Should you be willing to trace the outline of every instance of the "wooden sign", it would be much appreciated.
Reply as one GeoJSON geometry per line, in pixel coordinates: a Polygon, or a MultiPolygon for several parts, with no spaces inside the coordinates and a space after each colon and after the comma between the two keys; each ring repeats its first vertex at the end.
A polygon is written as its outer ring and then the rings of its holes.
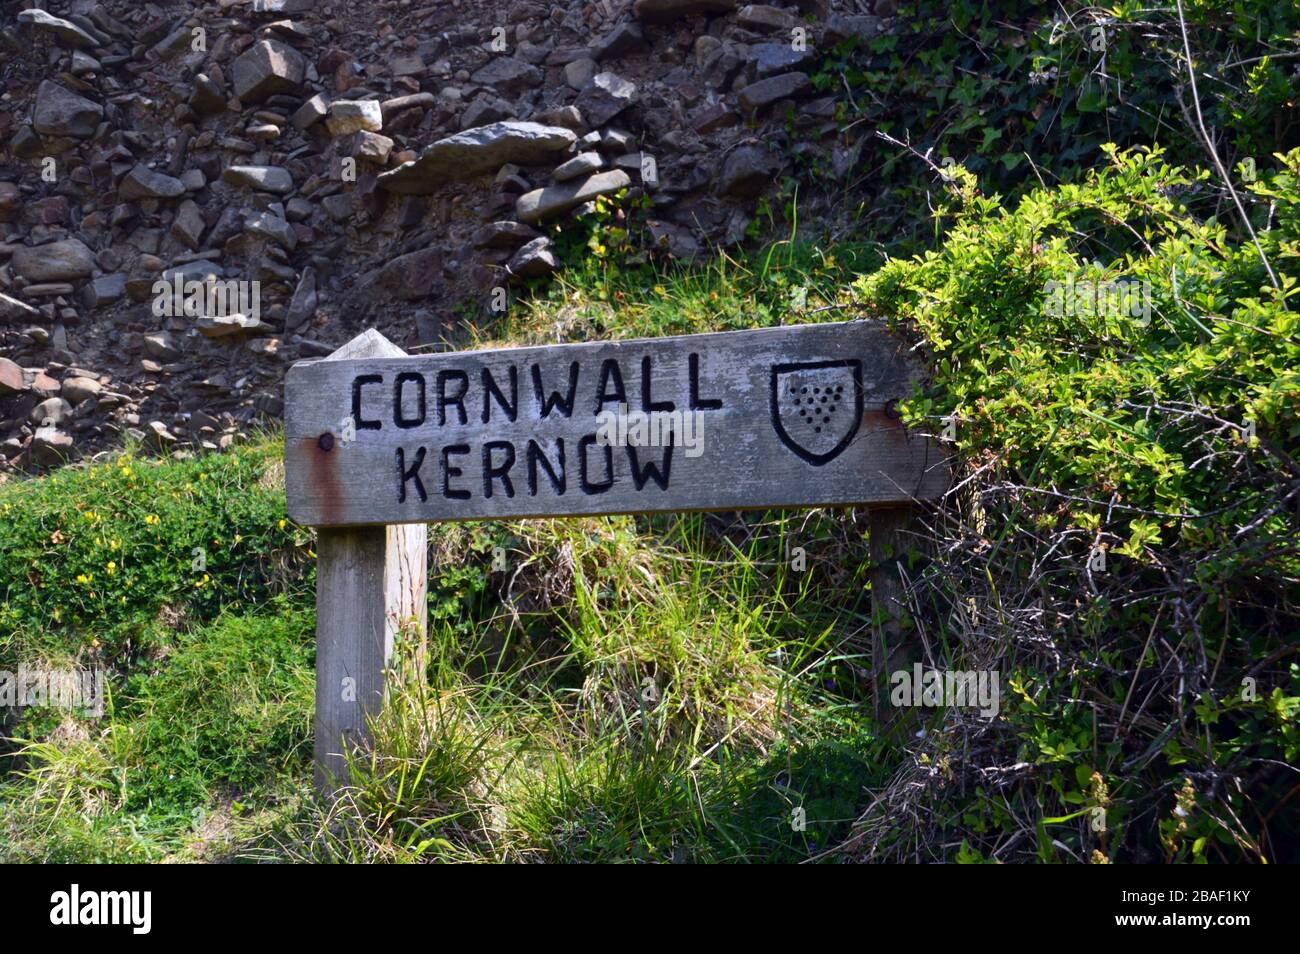
{"type": "Polygon", "coordinates": [[[319,789],[330,795],[348,780],[345,752],[369,739],[369,721],[381,708],[396,640],[424,641],[427,599],[427,521],[481,518],[856,504],[874,504],[869,521],[874,632],[873,665],[878,686],[902,649],[899,625],[904,601],[896,570],[915,502],[939,496],[949,484],[946,459],[928,439],[905,432],[892,406],[908,393],[919,370],[900,345],[878,325],[854,322],[657,339],[409,356],[371,328],[322,360],[296,363],[286,377],[285,483],[289,516],[318,527],[315,771],[319,789]]]}
{"type": "Polygon", "coordinates": [[[297,362],[286,376],[286,490],[290,517],[305,525],[348,526],[489,518],[896,503],[936,497],[947,487],[948,471],[935,444],[902,428],[892,404],[910,393],[917,369],[897,340],[872,322],[847,322],[664,338],[379,358],[297,362]]]}

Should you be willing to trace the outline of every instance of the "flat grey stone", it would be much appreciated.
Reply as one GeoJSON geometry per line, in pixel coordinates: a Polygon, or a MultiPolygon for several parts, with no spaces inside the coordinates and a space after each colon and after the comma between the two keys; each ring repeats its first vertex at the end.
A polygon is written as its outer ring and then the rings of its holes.
{"type": "Polygon", "coordinates": [[[76,94],[50,80],[44,80],[38,87],[32,122],[33,130],[42,135],[65,136],[77,138],[87,138],[93,135],[103,116],[103,106],[76,94]]]}
{"type": "Polygon", "coordinates": [[[40,318],[40,312],[26,303],[0,292],[0,320],[11,321],[30,321],[40,318]]]}
{"type": "Polygon", "coordinates": [[[239,186],[280,194],[285,194],[293,190],[294,186],[292,176],[286,168],[275,166],[230,166],[223,173],[223,181],[230,185],[239,186]]]}
{"type": "Polygon", "coordinates": [[[567,150],[578,138],[571,130],[529,122],[507,121],[470,129],[438,141],[426,148],[419,157],[379,176],[377,184],[389,191],[407,194],[430,194],[444,183],[471,179],[494,171],[507,163],[529,165],[544,162],[567,150]]]}
{"type": "Polygon", "coordinates": [[[119,185],[119,197],[125,201],[147,198],[174,198],[184,194],[186,190],[185,185],[178,179],[151,169],[142,164],[137,164],[119,185]]]}
{"type": "Polygon", "coordinates": [[[79,239],[67,239],[34,247],[21,246],[15,250],[11,259],[11,267],[15,272],[33,282],[48,282],[71,281],[87,278],[91,275],[95,266],[95,254],[79,239]]]}
{"type": "Polygon", "coordinates": [[[811,82],[806,74],[799,72],[792,72],[764,79],[743,88],[738,95],[738,102],[742,110],[747,113],[752,113],[772,103],[804,94],[811,89],[811,82]]]}
{"type": "Polygon", "coordinates": [[[630,186],[631,180],[623,170],[610,170],[579,180],[553,185],[524,194],[516,201],[516,216],[520,221],[531,224],[558,215],[599,196],[613,193],[630,186]]]}
{"type": "Polygon", "coordinates": [[[92,49],[101,45],[98,40],[74,23],[54,16],[41,9],[28,9],[18,13],[17,18],[20,23],[27,23],[39,30],[51,33],[69,46],[79,49],[92,49]]]}
{"type": "Polygon", "coordinates": [[[578,177],[588,175],[601,169],[604,163],[600,153],[592,151],[581,153],[557,167],[552,174],[553,180],[558,183],[565,182],[578,177]]]}

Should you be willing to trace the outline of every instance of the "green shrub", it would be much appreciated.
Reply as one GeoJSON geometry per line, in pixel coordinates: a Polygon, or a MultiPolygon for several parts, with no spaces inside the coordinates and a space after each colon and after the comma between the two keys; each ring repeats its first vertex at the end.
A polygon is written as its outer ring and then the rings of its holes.
{"type": "Polygon", "coordinates": [[[964,783],[977,796],[949,804],[946,831],[976,832],[966,850],[976,856],[1026,824],[1040,836],[1019,846],[1046,860],[1065,854],[1132,860],[1228,860],[1297,857],[1297,808],[1277,810],[1295,781],[1283,766],[1299,758],[1300,673],[1290,659],[1300,618],[1300,325],[1291,306],[1300,265],[1300,150],[1284,155],[1253,187],[1259,202],[1272,203],[1272,225],[1254,242],[1234,238],[1222,223],[1194,219],[1176,196],[1206,180],[1166,164],[1160,149],[1111,154],[1112,164],[1078,184],[1030,193],[1011,211],[965,184],[953,229],[940,250],[890,263],[855,287],[868,307],[921,337],[936,370],[930,386],[906,407],[910,423],[937,433],[952,420],[965,478],[928,581],[946,598],[938,612],[954,669],[998,667],[1009,697],[995,726],[957,725],[928,744],[951,754],[949,769],[925,789],[933,793],[964,783]],[[1084,282],[1131,281],[1150,290],[1151,310],[1063,305],[1058,288],[1084,282]],[[1000,776],[992,764],[1022,765],[1000,776]]]}

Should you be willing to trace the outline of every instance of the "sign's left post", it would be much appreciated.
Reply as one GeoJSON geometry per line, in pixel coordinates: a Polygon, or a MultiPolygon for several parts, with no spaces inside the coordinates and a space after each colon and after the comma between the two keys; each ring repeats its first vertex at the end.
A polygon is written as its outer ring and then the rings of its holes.
{"type": "MultiPolygon", "coordinates": [[[[315,779],[318,790],[328,794],[347,783],[346,749],[369,741],[368,722],[381,708],[396,643],[400,639],[424,646],[427,623],[427,527],[423,524],[395,524],[317,529],[316,630],[317,647],[314,757],[315,779]]],[[[354,339],[323,360],[401,356],[405,352],[372,329],[354,339]]],[[[349,448],[339,433],[321,436],[320,455],[346,454],[349,448]]]]}

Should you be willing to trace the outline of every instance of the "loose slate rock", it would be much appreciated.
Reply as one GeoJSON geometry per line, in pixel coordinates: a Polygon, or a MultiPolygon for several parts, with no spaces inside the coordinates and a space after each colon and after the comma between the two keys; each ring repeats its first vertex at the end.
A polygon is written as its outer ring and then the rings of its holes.
{"type": "Polygon", "coordinates": [[[740,25],[753,29],[762,29],[788,31],[799,25],[798,19],[794,16],[773,6],[757,4],[743,6],[737,13],[737,21],[740,25]]]}
{"type": "Polygon", "coordinates": [[[285,319],[285,332],[292,332],[315,315],[318,304],[318,297],[316,283],[316,273],[314,267],[308,266],[304,270],[291,300],[285,319]]]}
{"type": "Polygon", "coordinates": [[[511,92],[540,84],[542,80],[542,72],[535,67],[514,57],[502,56],[491,60],[471,76],[471,81],[504,92],[511,92]]]}
{"type": "Polygon", "coordinates": [[[765,187],[770,184],[779,164],[766,149],[758,146],[742,146],[729,155],[723,167],[719,181],[719,190],[723,195],[752,196],[762,192],[765,187]]]}
{"type": "Polygon", "coordinates": [[[556,168],[552,174],[553,180],[558,183],[567,181],[596,172],[603,166],[604,162],[600,153],[592,151],[580,153],[556,168]]]}
{"type": "Polygon", "coordinates": [[[293,115],[292,122],[295,127],[301,130],[305,130],[326,116],[328,111],[328,101],[323,93],[317,93],[303,103],[293,115]]]}
{"type": "Polygon", "coordinates": [[[66,136],[77,138],[87,138],[93,135],[103,116],[103,107],[66,89],[54,81],[44,80],[38,88],[32,122],[33,129],[41,135],[66,136]]]}
{"type": "Polygon", "coordinates": [[[171,233],[179,241],[193,251],[198,251],[202,234],[207,226],[201,210],[195,202],[188,199],[182,203],[172,224],[171,233]]]}
{"type": "Polygon", "coordinates": [[[8,358],[0,357],[0,395],[4,395],[26,391],[23,372],[20,366],[8,358]]]}
{"type": "Polygon", "coordinates": [[[599,196],[614,193],[632,184],[629,176],[621,170],[612,170],[594,175],[588,178],[554,185],[524,194],[516,201],[516,214],[519,220],[531,224],[567,211],[599,196]]]}
{"type": "Polygon", "coordinates": [[[503,220],[489,223],[476,231],[470,240],[475,248],[512,249],[539,236],[537,231],[526,225],[517,222],[503,220]]]}
{"type": "Polygon", "coordinates": [[[144,350],[152,357],[165,362],[174,362],[179,360],[184,353],[176,344],[172,336],[165,331],[146,334],[143,338],[144,350]]]}
{"type": "Polygon", "coordinates": [[[34,247],[23,246],[16,249],[10,262],[14,271],[33,282],[53,282],[78,280],[90,277],[95,266],[95,254],[78,239],[68,239],[34,247]]]}
{"type": "Polygon", "coordinates": [[[637,0],[633,8],[635,17],[644,23],[659,24],[673,22],[683,17],[699,14],[723,13],[733,11],[736,7],[736,0],[637,0]]]}
{"type": "Polygon", "coordinates": [[[66,379],[62,382],[61,395],[74,407],[89,398],[96,397],[102,392],[102,386],[98,380],[93,378],[73,376],[66,379]]]}
{"type": "Polygon", "coordinates": [[[124,201],[152,198],[175,198],[187,192],[184,184],[178,179],[151,169],[142,164],[137,164],[119,185],[119,197],[124,201]]]}
{"type": "Polygon", "coordinates": [[[801,50],[793,48],[790,43],[761,43],[750,48],[750,60],[754,63],[757,76],[763,78],[791,70],[809,60],[810,54],[806,48],[801,50]]]}
{"type": "Polygon", "coordinates": [[[40,318],[40,311],[23,302],[0,292],[0,319],[7,321],[31,321],[40,318]]]}
{"type": "Polygon", "coordinates": [[[100,42],[76,24],[51,15],[43,10],[32,9],[19,12],[17,18],[19,22],[31,24],[37,29],[50,32],[70,46],[80,49],[90,49],[100,46],[100,42]]]}
{"type": "Polygon", "coordinates": [[[637,88],[634,84],[611,72],[604,72],[595,75],[579,95],[575,104],[589,124],[594,127],[604,125],[629,106],[636,100],[637,88]]]}
{"type": "Polygon", "coordinates": [[[195,111],[202,115],[214,115],[225,111],[227,104],[225,92],[219,84],[207,74],[201,73],[195,76],[194,91],[190,99],[190,104],[195,111]]]}
{"type": "Polygon", "coordinates": [[[63,462],[71,456],[74,446],[74,439],[68,434],[52,426],[39,428],[34,433],[31,446],[31,459],[33,464],[42,467],[51,467],[63,462]]]}
{"type": "Polygon", "coordinates": [[[738,95],[738,102],[744,112],[751,113],[780,100],[794,97],[805,93],[812,88],[808,75],[800,72],[792,72],[764,79],[743,88],[738,95]]]}
{"type": "Polygon", "coordinates": [[[327,124],[330,134],[336,136],[342,136],[361,131],[377,132],[383,127],[381,104],[376,100],[338,100],[329,105],[327,124]]]}
{"type": "Polygon", "coordinates": [[[592,56],[597,61],[620,57],[631,53],[646,50],[647,44],[640,24],[626,22],[617,26],[593,45],[592,56]]]}
{"type": "Polygon", "coordinates": [[[508,264],[508,271],[517,277],[527,279],[543,277],[552,273],[560,266],[551,246],[551,240],[546,237],[539,237],[527,243],[515,253],[508,264]]]}
{"type": "Polygon", "coordinates": [[[430,194],[445,182],[468,180],[493,171],[508,163],[526,165],[544,162],[569,148],[578,138],[571,130],[529,122],[508,121],[495,123],[467,130],[434,143],[425,149],[419,157],[379,176],[378,184],[386,190],[404,194],[430,194]]]}
{"type": "Polygon", "coordinates": [[[261,101],[276,93],[294,93],[301,87],[305,72],[305,59],[293,48],[273,40],[261,40],[234,61],[232,68],[234,90],[241,100],[247,102],[261,101]]]}
{"type": "Polygon", "coordinates": [[[292,175],[285,168],[276,166],[231,166],[224,171],[222,179],[228,184],[281,194],[285,194],[293,190],[294,186],[292,175]]]}

